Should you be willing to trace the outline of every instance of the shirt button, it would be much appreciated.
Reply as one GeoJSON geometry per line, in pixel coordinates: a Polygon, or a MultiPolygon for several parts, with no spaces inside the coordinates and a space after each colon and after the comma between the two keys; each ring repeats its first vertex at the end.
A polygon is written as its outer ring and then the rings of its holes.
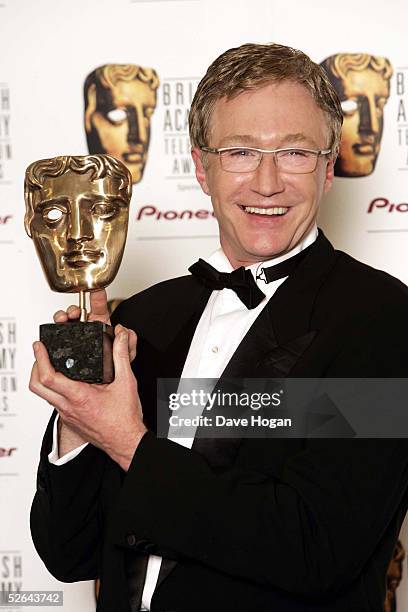
{"type": "Polygon", "coordinates": [[[214,353],[218,353],[219,351],[219,347],[217,346],[213,346],[212,348],[212,352],[214,353]]]}

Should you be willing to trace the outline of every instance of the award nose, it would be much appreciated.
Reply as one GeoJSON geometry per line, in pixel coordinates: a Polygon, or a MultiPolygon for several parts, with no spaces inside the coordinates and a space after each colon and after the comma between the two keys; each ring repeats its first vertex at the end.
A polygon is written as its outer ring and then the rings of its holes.
{"type": "Polygon", "coordinates": [[[91,220],[90,214],[86,214],[77,209],[72,211],[69,217],[67,236],[68,240],[77,241],[83,241],[92,240],[94,236],[92,218],[91,220]]]}

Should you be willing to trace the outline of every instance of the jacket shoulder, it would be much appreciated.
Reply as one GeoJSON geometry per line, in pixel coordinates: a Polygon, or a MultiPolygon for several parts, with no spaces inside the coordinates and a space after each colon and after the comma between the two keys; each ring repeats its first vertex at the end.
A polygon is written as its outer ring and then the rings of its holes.
{"type": "Polygon", "coordinates": [[[346,295],[356,308],[360,304],[364,306],[375,305],[381,306],[392,305],[408,308],[408,287],[402,282],[390,274],[361,262],[341,251],[336,251],[337,260],[331,274],[327,280],[326,290],[339,295],[346,295]]]}

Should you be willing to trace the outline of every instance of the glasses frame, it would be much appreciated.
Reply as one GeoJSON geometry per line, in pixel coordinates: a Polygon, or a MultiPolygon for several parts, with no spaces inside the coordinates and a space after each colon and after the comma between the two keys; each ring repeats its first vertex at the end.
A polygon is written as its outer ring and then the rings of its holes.
{"type": "Polygon", "coordinates": [[[207,153],[218,154],[219,156],[221,167],[224,171],[234,173],[247,173],[256,171],[261,164],[264,153],[273,154],[276,167],[279,169],[279,163],[276,156],[277,153],[287,151],[300,151],[312,153],[316,155],[316,162],[315,166],[312,170],[305,172],[286,172],[290,174],[310,174],[316,170],[319,157],[330,154],[332,149],[315,150],[301,147],[290,147],[267,150],[254,147],[238,146],[218,148],[213,148],[205,146],[201,146],[200,150],[207,153]],[[230,151],[232,150],[242,150],[255,151],[261,153],[257,166],[252,170],[243,171],[239,170],[226,170],[223,165],[222,160],[222,153],[226,151],[230,151]]]}

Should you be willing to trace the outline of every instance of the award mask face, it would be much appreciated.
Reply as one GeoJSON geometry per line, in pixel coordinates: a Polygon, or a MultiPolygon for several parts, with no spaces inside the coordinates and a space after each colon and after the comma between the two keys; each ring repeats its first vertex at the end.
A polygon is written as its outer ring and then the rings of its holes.
{"type": "Polygon", "coordinates": [[[85,127],[87,138],[89,153],[107,153],[122,161],[127,167],[131,173],[133,183],[138,183],[142,178],[146,162],[150,138],[150,121],[156,106],[156,93],[159,83],[157,74],[154,69],[128,64],[108,64],[98,68],[88,75],[84,85],[85,105],[85,127]]]}
{"type": "Polygon", "coordinates": [[[89,156],[63,156],[35,162],[29,166],[26,172],[25,189],[26,212],[25,227],[28,234],[33,240],[48,282],[52,290],[59,292],[77,292],[103,288],[110,284],[115,277],[122,259],[127,233],[129,208],[132,184],[130,174],[126,167],[115,159],[105,155],[89,156]]]}
{"type": "Polygon", "coordinates": [[[345,177],[357,177],[368,176],[374,171],[380,149],[383,129],[383,112],[390,93],[390,80],[393,70],[388,59],[366,54],[337,54],[326,59],[322,64],[337,92],[340,99],[344,118],[340,150],[335,167],[335,175],[345,177]]]}

